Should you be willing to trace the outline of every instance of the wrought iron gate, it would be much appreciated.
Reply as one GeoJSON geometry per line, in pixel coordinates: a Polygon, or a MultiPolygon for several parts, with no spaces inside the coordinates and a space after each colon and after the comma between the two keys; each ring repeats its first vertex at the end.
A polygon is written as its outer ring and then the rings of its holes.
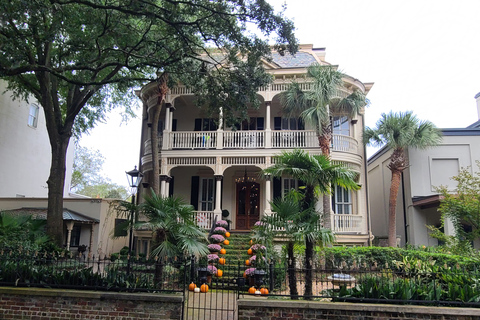
{"type": "Polygon", "coordinates": [[[223,273],[220,277],[214,274],[210,274],[213,268],[208,265],[200,265],[192,263],[185,282],[185,298],[183,316],[184,320],[237,320],[237,302],[239,289],[244,289],[245,281],[242,275],[238,274],[244,270],[239,266],[230,266],[224,265],[215,267],[220,267],[223,273]],[[208,292],[201,292],[189,291],[190,283],[194,283],[199,290],[202,284],[208,284],[208,292]]]}

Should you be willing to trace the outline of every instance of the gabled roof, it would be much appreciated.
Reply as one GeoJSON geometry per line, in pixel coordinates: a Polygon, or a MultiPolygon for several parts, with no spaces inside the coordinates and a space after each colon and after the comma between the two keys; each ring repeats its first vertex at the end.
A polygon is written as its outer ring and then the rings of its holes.
{"type": "MultiPolygon", "coordinates": [[[[30,215],[36,219],[41,219],[45,220],[47,216],[47,208],[31,208],[26,207],[17,209],[9,210],[5,210],[10,214],[18,216],[23,215],[30,215]]],[[[95,224],[99,223],[99,219],[92,218],[85,215],[66,208],[63,208],[63,221],[73,221],[90,224],[95,224]]]]}

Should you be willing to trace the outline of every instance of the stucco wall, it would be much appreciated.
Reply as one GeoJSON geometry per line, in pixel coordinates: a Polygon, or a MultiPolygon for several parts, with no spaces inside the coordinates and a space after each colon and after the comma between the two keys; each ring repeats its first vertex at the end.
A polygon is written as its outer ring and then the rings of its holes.
{"type": "MultiPolygon", "coordinates": [[[[35,103],[39,105],[33,98],[29,102],[22,100],[14,100],[10,92],[5,92],[6,85],[5,81],[0,81],[0,174],[3,182],[0,186],[0,197],[48,197],[47,181],[49,174],[51,159],[51,149],[47,133],[43,108],[39,106],[37,126],[32,128],[28,123],[30,104],[35,103]]],[[[66,179],[64,195],[68,197],[73,163],[73,148],[71,143],[67,152],[67,160],[66,179]]]]}

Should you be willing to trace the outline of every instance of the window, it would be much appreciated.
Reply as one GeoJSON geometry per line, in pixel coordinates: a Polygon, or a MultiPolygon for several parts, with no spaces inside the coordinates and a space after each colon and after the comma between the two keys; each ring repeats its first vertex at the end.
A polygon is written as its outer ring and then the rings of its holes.
{"type": "Polygon", "coordinates": [[[283,181],[282,190],[282,195],[284,196],[292,189],[298,189],[298,182],[296,179],[284,178],[281,180],[283,181]]]}
{"type": "Polygon", "coordinates": [[[215,121],[217,121],[215,119],[211,118],[196,118],[195,120],[195,124],[194,131],[214,131],[218,129],[218,127],[215,121]]]}
{"type": "Polygon", "coordinates": [[[333,116],[332,119],[333,134],[341,135],[350,136],[350,125],[347,116],[333,116]]]}
{"type": "Polygon", "coordinates": [[[334,212],[337,214],[352,214],[352,199],[350,190],[345,189],[339,186],[335,186],[335,193],[332,198],[334,206],[334,212]]]}
{"type": "Polygon", "coordinates": [[[127,233],[128,221],[127,219],[117,219],[119,218],[115,219],[114,236],[117,237],[122,237],[127,236],[128,232],[127,233]]]}
{"type": "Polygon", "coordinates": [[[304,130],[305,128],[304,123],[302,119],[293,117],[291,118],[275,117],[274,120],[274,130],[304,130]]]}
{"type": "Polygon", "coordinates": [[[213,178],[201,178],[200,191],[200,197],[199,210],[202,211],[213,211],[214,209],[215,190],[214,185],[215,182],[213,178]]]}
{"type": "Polygon", "coordinates": [[[38,115],[39,109],[38,105],[34,104],[31,104],[29,110],[28,125],[35,128],[37,127],[38,115]]]}
{"type": "Polygon", "coordinates": [[[243,131],[256,130],[264,130],[264,118],[262,117],[251,117],[247,120],[243,120],[241,124],[236,124],[236,129],[239,130],[243,131]]]}
{"type": "MultiPolygon", "coordinates": [[[[81,226],[79,225],[74,225],[71,232],[70,247],[78,247],[80,243],[81,226]]],[[[67,237],[66,238],[67,240],[67,237]]]]}

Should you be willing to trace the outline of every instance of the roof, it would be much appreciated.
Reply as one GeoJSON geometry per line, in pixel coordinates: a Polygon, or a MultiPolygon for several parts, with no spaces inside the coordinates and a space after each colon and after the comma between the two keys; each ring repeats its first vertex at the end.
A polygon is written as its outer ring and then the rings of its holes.
{"type": "Polygon", "coordinates": [[[419,207],[422,209],[437,207],[440,203],[444,196],[436,194],[438,195],[420,196],[416,196],[412,197],[412,203],[414,207],[419,207]]]}
{"type": "Polygon", "coordinates": [[[282,68],[288,68],[307,67],[317,62],[315,58],[312,54],[305,52],[298,52],[294,55],[290,55],[287,51],[283,56],[276,52],[275,51],[272,55],[273,62],[277,64],[282,68]]]}
{"type": "MultiPolygon", "coordinates": [[[[73,221],[85,223],[90,224],[94,224],[99,223],[99,219],[92,218],[85,215],[66,208],[63,208],[63,221],[73,221]]],[[[6,210],[9,214],[18,215],[16,216],[23,215],[30,215],[36,219],[46,219],[47,215],[47,208],[28,208],[22,208],[10,210],[6,210]]]]}

